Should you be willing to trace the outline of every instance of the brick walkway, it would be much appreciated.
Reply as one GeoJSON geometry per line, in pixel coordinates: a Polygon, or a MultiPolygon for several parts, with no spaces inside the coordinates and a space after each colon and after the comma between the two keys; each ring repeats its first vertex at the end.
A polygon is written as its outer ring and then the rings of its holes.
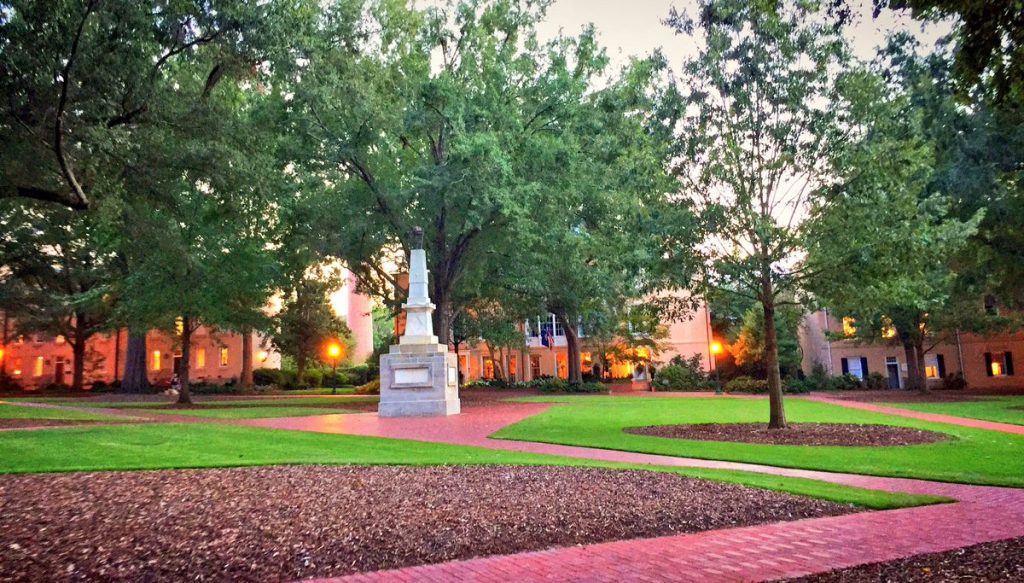
{"type": "Polygon", "coordinates": [[[966,427],[990,430],[1020,435],[1024,435],[1024,426],[1011,424],[917,411],[895,407],[878,405],[870,403],[831,398],[826,396],[811,396],[804,399],[850,408],[886,414],[932,422],[942,423],[966,427]]]}
{"type": "Polygon", "coordinates": [[[241,421],[249,426],[430,441],[628,463],[741,470],[813,479],[866,488],[945,496],[956,499],[958,503],[825,518],[650,539],[622,541],[460,561],[349,576],[332,580],[336,582],[437,581],[754,581],[798,576],[870,562],[884,561],[1024,535],[1024,490],[845,474],[547,444],[487,439],[488,435],[509,424],[544,411],[550,404],[499,404],[471,409],[454,417],[389,419],[366,414],[241,421]]]}

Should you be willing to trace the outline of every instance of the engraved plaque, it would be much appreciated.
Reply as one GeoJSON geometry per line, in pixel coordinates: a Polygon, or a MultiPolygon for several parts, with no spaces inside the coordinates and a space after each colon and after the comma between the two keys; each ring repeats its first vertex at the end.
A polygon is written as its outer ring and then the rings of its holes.
{"type": "Polygon", "coordinates": [[[427,385],[430,381],[429,368],[425,367],[419,368],[399,368],[394,371],[394,381],[396,385],[427,385]]]}

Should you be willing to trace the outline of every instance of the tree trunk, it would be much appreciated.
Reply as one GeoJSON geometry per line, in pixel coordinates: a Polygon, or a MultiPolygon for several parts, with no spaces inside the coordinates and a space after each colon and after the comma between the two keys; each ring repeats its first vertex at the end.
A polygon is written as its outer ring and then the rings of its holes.
{"type": "Polygon", "coordinates": [[[761,301],[764,314],[764,351],[770,407],[769,429],[785,429],[786,425],[778,350],[778,336],[775,319],[775,312],[774,293],[770,280],[762,284],[763,291],[761,301]]]}
{"type": "Polygon", "coordinates": [[[917,372],[919,376],[918,381],[918,387],[919,391],[924,393],[928,392],[928,387],[925,360],[925,351],[923,345],[923,338],[917,338],[915,342],[915,346],[914,348],[917,361],[917,372]]]}
{"type": "Polygon", "coordinates": [[[907,363],[907,383],[906,390],[921,391],[921,375],[918,369],[919,359],[918,361],[916,348],[913,341],[906,337],[902,342],[905,354],[905,358],[907,363]]]}
{"type": "Polygon", "coordinates": [[[113,382],[117,382],[119,379],[120,351],[121,337],[121,330],[119,326],[115,332],[114,362],[113,363],[113,382]]]}
{"type": "Polygon", "coordinates": [[[568,381],[573,384],[582,384],[581,359],[578,332],[574,322],[570,322],[568,317],[563,312],[555,311],[556,318],[561,324],[566,337],[567,351],[568,381]]]}
{"type": "Polygon", "coordinates": [[[149,391],[150,385],[147,375],[147,357],[146,332],[138,333],[129,329],[123,380],[121,386],[121,392],[130,393],[144,393],[149,391]]]}
{"type": "Polygon", "coordinates": [[[443,279],[441,275],[436,275],[432,281],[431,286],[432,301],[436,307],[432,317],[433,321],[434,333],[438,338],[439,344],[447,345],[451,342],[452,338],[451,330],[452,326],[452,313],[451,296],[448,282],[443,279]]]}
{"type": "Polygon", "coordinates": [[[179,393],[177,403],[183,405],[187,405],[192,404],[190,393],[189,379],[190,365],[191,335],[193,331],[193,323],[187,314],[182,316],[182,331],[180,336],[182,356],[181,363],[178,371],[176,371],[179,377],[179,393]]]}
{"type": "Polygon", "coordinates": [[[79,391],[83,389],[84,381],[84,373],[86,346],[87,339],[81,329],[82,321],[76,315],[76,328],[73,333],[73,341],[72,345],[73,359],[73,378],[71,388],[74,391],[79,391]]]}
{"type": "Polygon", "coordinates": [[[252,388],[254,382],[253,379],[253,334],[251,330],[246,330],[242,335],[242,367],[239,381],[242,388],[247,389],[252,388]]]}
{"type": "Polygon", "coordinates": [[[296,385],[303,385],[308,358],[304,350],[300,350],[295,356],[296,366],[296,385]]]}

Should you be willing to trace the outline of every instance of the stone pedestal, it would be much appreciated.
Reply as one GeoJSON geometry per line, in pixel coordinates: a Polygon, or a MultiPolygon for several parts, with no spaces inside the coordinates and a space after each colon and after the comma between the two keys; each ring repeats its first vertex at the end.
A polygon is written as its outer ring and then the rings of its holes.
{"type": "Polygon", "coordinates": [[[391,346],[389,354],[381,356],[380,371],[381,389],[379,415],[385,417],[414,416],[441,416],[458,414],[461,410],[458,388],[457,362],[454,353],[450,353],[445,346],[437,344],[391,346]]]}
{"type": "MultiPolygon", "coordinates": [[[[459,414],[461,409],[458,394],[458,381],[457,360],[454,354],[449,353],[447,345],[439,344],[437,336],[433,333],[431,316],[435,307],[429,300],[425,254],[422,248],[413,248],[410,254],[410,271],[408,300],[403,306],[406,313],[406,326],[398,345],[392,345],[388,354],[380,357],[380,376],[381,388],[378,414],[384,417],[415,416],[441,416],[459,414]]],[[[422,238],[422,232],[417,228],[417,238],[422,238]]]]}

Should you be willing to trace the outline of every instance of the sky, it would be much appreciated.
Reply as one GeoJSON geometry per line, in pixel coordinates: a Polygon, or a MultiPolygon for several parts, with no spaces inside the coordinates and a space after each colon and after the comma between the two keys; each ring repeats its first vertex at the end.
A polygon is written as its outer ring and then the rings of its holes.
{"type": "MultiPolygon", "coordinates": [[[[696,0],[556,0],[548,11],[547,20],[538,27],[541,37],[555,36],[561,30],[568,34],[576,34],[588,23],[594,23],[601,44],[607,49],[614,70],[627,63],[630,56],[645,56],[660,46],[674,69],[686,58],[695,54],[696,46],[687,37],[675,35],[663,22],[674,5],[680,11],[686,10],[692,15],[696,13],[696,0]]],[[[930,25],[926,27],[910,18],[910,14],[886,10],[876,19],[871,18],[870,0],[849,0],[854,9],[856,21],[847,31],[847,36],[855,56],[868,61],[874,56],[876,47],[884,43],[887,32],[906,31],[914,34],[928,47],[949,30],[949,25],[930,25]]]]}

